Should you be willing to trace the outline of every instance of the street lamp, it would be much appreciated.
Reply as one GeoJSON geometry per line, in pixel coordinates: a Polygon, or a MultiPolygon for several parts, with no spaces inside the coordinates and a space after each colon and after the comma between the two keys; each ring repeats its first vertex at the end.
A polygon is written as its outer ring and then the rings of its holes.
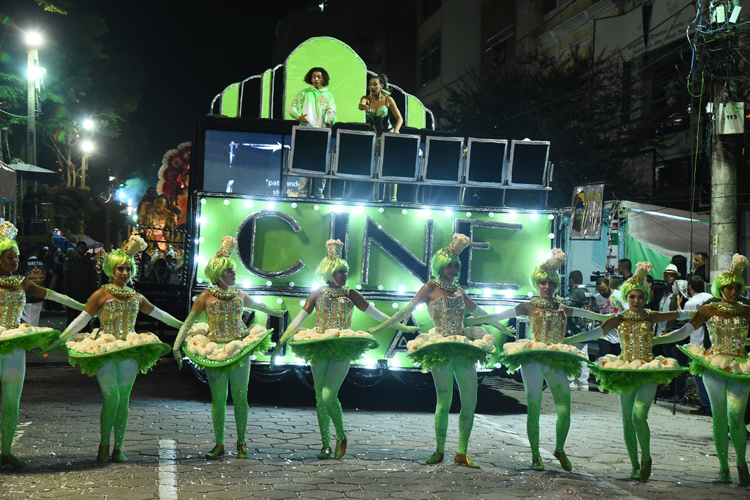
{"type": "Polygon", "coordinates": [[[26,37],[28,57],[27,116],[27,162],[32,165],[36,165],[37,161],[36,154],[36,89],[42,73],[39,67],[38,48],[42,40],[40,34],[33,32],[29,32],[26,37]]]}
{"type": "Polygon", "coordinates": [[[86,140],[81,142],[81,148],[83,152],[82,164],[81,171],[81,188],[86,188],[86,172],[88,165],[88,161],[90,156],[94,149],[94,144],[90,141],[86,140]]]}

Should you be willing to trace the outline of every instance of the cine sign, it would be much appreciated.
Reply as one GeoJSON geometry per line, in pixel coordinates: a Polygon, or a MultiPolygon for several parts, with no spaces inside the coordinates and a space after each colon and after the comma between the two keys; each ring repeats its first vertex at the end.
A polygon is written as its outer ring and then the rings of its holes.
{"type": "Polygon", "coordinates": [[[201,199],[198,232],[197,280],[204,281],[203,270],[205,263],[217,250],[222,236],[236,236],[238,244],[237,284],[242,288],[287,291],[292,287],[309,287],[319,280],[314,272],[321,259],[325,257],[325,240],[338,239],[344,243],[343,258],[349,263],[349,286],[360,285],[363,293],[369,290],[414,293],[429,277],[430,259],[437,250],[448,245],[454,233],[467,234],[473,244],[460,255],[462,263],[460,285],[466,289],[489,289],[524,293],[529,290],[528,275],[550,249],[550,222],[546,214],[522,214],[495,212],[482,208],[453,213],[447,208],[411,208],[357,204],[343,205],[302,201],[293,202],[234,197],[206,197],[201,199]]]}

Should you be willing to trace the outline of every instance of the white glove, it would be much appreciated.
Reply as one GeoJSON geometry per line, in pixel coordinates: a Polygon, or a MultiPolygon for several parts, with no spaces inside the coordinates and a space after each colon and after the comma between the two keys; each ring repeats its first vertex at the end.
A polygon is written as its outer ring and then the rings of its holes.
{"type": "Polygon", "coordinates": [[[181,322],[169,314],[162,310],[157,307],[154,307],[151,313],[147,314],[150,316],[170,326],[179,330],[182,326],[182,322],[181,322]]]}
{"type": "MultiPolygon", "coordinates": [[[[654,345],[677,342],[686,338],[692,334],[696,330],[691,323],[686,323],[684,326],[667,334],[662,335],[654,337],[653,342],[654,345]]],[[[695,311],[686,311],[692,313],[695,311]]]]}
{"type": "Polygon", "coordinates": [[[68,307],[81,311],[84,309],[85,305],[65,295],[56,292],[50,289],[46,289],[45,299],[54,301],[68,307]]]}

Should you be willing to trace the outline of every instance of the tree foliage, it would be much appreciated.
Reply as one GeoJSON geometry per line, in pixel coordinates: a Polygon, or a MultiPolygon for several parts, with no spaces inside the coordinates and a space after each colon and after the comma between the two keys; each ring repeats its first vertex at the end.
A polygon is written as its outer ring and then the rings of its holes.
{"type": "Polygon", "coordinates": [[[555,206],[568,206],[573,186],[602,181],[607,183],[610,193],[622,198],[643,199],[645,184],[631,177],[626,184],[621,181],[625,172],[621,172],[624,161],[649,147],[655,147],[661,139],[654,133],[658,126],[674,109],[665,109],[651,115],[647,122],[630,119],[634,90],[623,85],[622,66],[616,61],[597,58],[590,53],[575,49],[560,58],[541,53],[525,56],[488,72],[476,73],[448,92],[447,104],[438,111],[441,127],[465,135],[490,138],[546,140],[551,142],[550,160],[555,166],[550,203],[555,206]]]}
{"type": "Polygon", "coordinates": [[[113,149],[128,149],[118,143],[129,115],[137,109],[143,83],[142,72],[138,65],[122,54],[112,59],[105,42],[108,29],[103,17],[84,10],[75,3],[41,0],[23,2],[16,0],[8,10],[7,22],[0,26],[0,53],[5,53],[7,57],[0,57],[0,110],[0,125],[9,127],[16,137],[14,142],[16,149],[21,149],[25,139],[26,109],[26,48],[21,36],[23,25],[36,25],[44,34],[45,44],[39,50],[41,66],[47,69],[40,90],[40,109],[37,121],[37,129],[40,142],[46,149],[55,165],[42,165],[53,169],[62,168],[66,185],[72,186],[80,183],[80,170],[82,158],[81,142],[90,133],[97,144],[91,161],[104,167],[105,171],[100,177],[106,179],[109,170],[116,174],[124,165],[124,156],[106,155],[113,149]],[[88,133],[81,128],[84,119],[92,119],[96,125],[94,131],[88,133]]]}

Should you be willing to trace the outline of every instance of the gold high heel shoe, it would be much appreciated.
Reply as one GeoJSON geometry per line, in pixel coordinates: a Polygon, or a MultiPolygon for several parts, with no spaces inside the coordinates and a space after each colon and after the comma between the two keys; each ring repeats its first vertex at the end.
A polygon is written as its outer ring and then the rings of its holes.
{"type": "Polygon", "coordinates": [[[334,457],[335,459],[339,459],[343,457],[346,452],[347,446],[347,438],[345,437],[344,439],[340,440],[337,439],[336,443],[336,447],[334,457]]]}
{"type": "Polygon", "coordinates": [[[464,465],[468,467],[480,470],[481,466],[472,460],[467,453],[457,453],[454,458],[454,463],[460,465],[464,465]]]}
{"type": "Polygon", "coordinates": [[[109,461],[109,446],[111,445],[99,445],[96,460],[99,463],[105,463],[109,461]]]}

